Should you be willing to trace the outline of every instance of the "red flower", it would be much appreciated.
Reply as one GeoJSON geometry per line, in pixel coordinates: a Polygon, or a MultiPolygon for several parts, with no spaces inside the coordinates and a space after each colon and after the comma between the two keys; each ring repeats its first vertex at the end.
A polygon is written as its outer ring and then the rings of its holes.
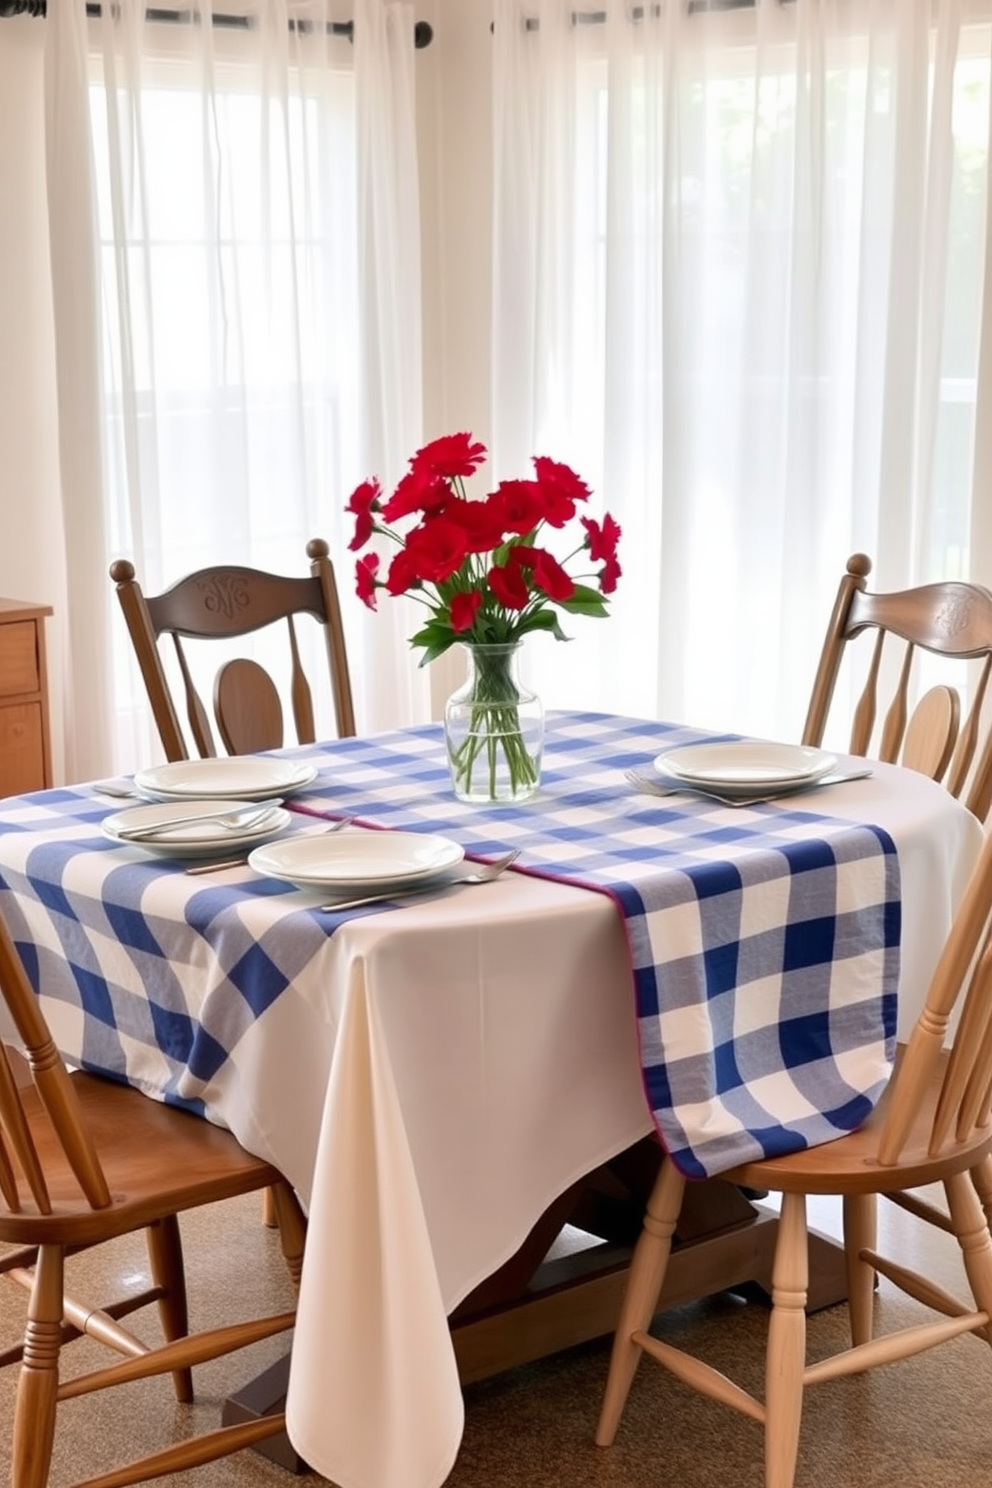
{"type": "Polygon", "coordinates": [[[489,552],[502,544],[504,531],[502,504],[494,495],[483,501],[470,501],[453,497],[444,508],[444,517],[462,527],[466,534],[468,552],[489,552]]]}
{"type": "Polygon", "coordinates": [[[599,584],[601,592],[605,595],[615,592],[618,578],[622,575],[622,570],[615,557],[606,561],[599,575],[599,584]]]}
{"type": "Polygon", "coordinates": [[[407,538],[406,554],[418,579],[435,583],[441,582],[452,575],[460,566],[469,548],[464,529],[442,517],[437,517],[414,529],[407,538]]]}
{"type": "Polygon", "coordinates": [[[379,565],[379,558],[377,554],[371,553],[358,560],[356,566],[356,591],[359,598],[372,610],[377,609],[376,598],[376,575],[379,565]]]}
{"type": "Polygon", "coordinates": [[[409,462],[412,472],[427,472],[447,479],[464,478],[472,474],[486,456],[486,446],[472,440],[471,434],[464,432],[440,437],[419,449],[409,462]]]}
{"type": "Polygon", "coordinates": [[[621,529],[612,516],[606,513],[601,526],[593,519],[582,517],[581,522],[587,533],[585,544],[593,561],[605,561],[609,563],[615,560],[618,541],[621,534],[621,529]]]}
{"type": "Polygon", "coordinates": [[[553,527],[561,528],[575,515],[575,501],[588,499],[591,494],[586,484],[567,466],[546,457],[535,457],[533,461],[537,478],[536,485],[537,498],[541,505],[543,518],[553,527]]]}
{"type": "Polygon", "coordinates": [[[428,469],[410,471],[399,482],[393,494],[382,508],[382,515],[386,521],[392,522],[413,512],[431,512],[440,510],[451,497],[451,490],[443,479],[428,469]]]}
{"type": "Polygon", "coordinates": [[[476,614],[482,602],[482,593],[476,589],[463,593],[458,593],[453,596],[450,607],[450,614],[452,629],[459,633],[469,630],[474,622],[476,614]]]}
{"type": "Polygon", "coordinates": [[[505,532],[524,536],[537,527],[542,518],[543,510],[535,482],[523,480],[508,480],[500,483],[493,499],[499,498],[502,508],[502,525],[505,532]]]}
{"type": "Polygon", "coordinates": [[[493,594],[499,603],[508,609],[521,610],[527,605],[530,595],[528,587],[518,562],[514,562],[507,566],[493,566],[487,574],[487,580],[493,594]]]}
{"type": "Polygon", "coordinates": [[[379,510],[380,485],[377,479],[367,479],[355,489],[346,506],[346,510],[354,514],[356,519],[355,533],[349,545],[349,550],[356,550],[364,546],[374,531],[374,513],[379,510]]]}
{"type": "MultiPolygon", "coordinates": [[[[560,564],[548,553],[541,549],[532,549],[528,550],[533,556],[533,582],[537,587],[555,601],[562,602],[571,598],[575,587],[574,582],[560,564]]],[[[522,551],[516,548],[515,552],[522,551]]]]}
{"type": "Polygon", "coordinates": [[[410,560],[407,550],[403,548],[395,555],[390,564],[385,583],[386,588],[388,593],[395,596],[405,593],[412,588],[418,585],[419,579],[410,560]]]}

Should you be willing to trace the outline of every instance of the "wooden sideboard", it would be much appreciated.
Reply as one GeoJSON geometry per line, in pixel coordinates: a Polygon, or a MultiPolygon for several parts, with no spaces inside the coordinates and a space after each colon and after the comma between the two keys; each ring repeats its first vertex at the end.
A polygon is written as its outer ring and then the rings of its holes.
{"type": "Polygon", "coordinates": [[[0,798],[46,788],[52,785],[51,744],[45,639],[45,618],[52,614],[52,607],[0,598],[0,798]]]}

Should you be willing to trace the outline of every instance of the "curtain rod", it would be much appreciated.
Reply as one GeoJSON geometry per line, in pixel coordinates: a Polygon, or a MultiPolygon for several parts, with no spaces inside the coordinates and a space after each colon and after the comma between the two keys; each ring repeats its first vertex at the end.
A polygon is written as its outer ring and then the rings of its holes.
{"type": "MultiPolygon", "coordinates": [[[[145,11],[145,20],[153,23],[200,24],[200,15],[196,11],[148,7],[145,11]]],[[[26,14],[36,17],[45,17],[47,9],[47,0],[0,0],[0,19],[26,14]]],[[[214,13],[211,18],[212,24],[219,28],[250,30],[254,24],[252,16],[234,14],[214,13]]],[[[414,43],[417,50],[429,46],[433,38],[433,29],[428,22],[418,21],[414,27],[414,43]]],[[[354,38],[354,21],[327,22],[324,29],[328,35],[354,38]]],[[[312,21],[289,19],[289,30],[305,34],[313,32],[317,27],[312,21]]],[[[98,19],[103,12],[100,3],[86,3],[86,13],[89,18],[98,19]]]]}
{"type": "MultiPolygon", "coordinates": [[[[755,8],[757,0],[688,0],[688,12],[692,14],[712,12],[720,12],[755,8]]],[[[573,10],[571,14],[571,24],[577,26],[605,24],[608,18],[606,11],[598,10],[585,11],[573,10]]],[[[642,21],[646,15],[656,19],[663,13],[662,3],[655,3],[647,7],[635,4],[628,12],[629,19],[635,22],[642,21]]],[[[525,29],[529,31],[540,30],[540,20],[536,18],[526,18],[525,29]]],[[[777,0],[780,5],[788,4],[791,0],[777,0]]]]}

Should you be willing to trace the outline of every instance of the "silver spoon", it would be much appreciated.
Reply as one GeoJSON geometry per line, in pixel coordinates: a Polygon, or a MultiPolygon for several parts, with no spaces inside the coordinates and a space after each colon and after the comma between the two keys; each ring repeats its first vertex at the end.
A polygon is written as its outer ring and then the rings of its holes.
{"type": "Polygon", "coordinates": [[[439,892],[453,885],[464,884],[479,884],[494,881],[520,856],[520,848],[509,852],[485,864],[467,864],[464,870],[457,871],[431,883],[398,890],[382,890],[362,897],[332,902],[319,906],[319,913],[329,913],[380,903],[404,900],[439,892]]]}

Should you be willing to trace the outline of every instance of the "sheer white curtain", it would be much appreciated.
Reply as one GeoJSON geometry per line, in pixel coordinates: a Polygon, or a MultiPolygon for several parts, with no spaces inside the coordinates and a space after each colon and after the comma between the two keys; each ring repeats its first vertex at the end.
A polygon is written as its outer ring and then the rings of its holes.
{"type": "Polygon", "coordinates": [[[623,526],[622,575],[610,620],[573,624],[574,644],[534,646],[530,660],[544,699],[797,738],[836,583],[851,551],[868,551],[884,588],[955,575],[992,583],[987,454],[976,448],[976,421],[989,425],[988,353],[979,347],[985,287],[991,5],[984,0],[767,0],[728,12],[676,0],[634,8],[625,0],[495,0],[495,453],[501,476],[520,470],[535,451],[571,461],[623,526]]]}
{"type": "MultiPolygon", "coordinates": [[[[159,753],[107,572],[112,557],[129,556],[149,593],[211,561],[243,562],[287,573],[307,572],[306,541],[320,535],[331,543],[343,599],[360,726],[368,729],[427,716],[426,685],[403,659],[401,606],[369,617],[354,597],[344,501],[368,470],[395,479],[421,435],[420,324],[416,156],[413,117],[413,6],[386,0],[357,0],[353,43],[340,33],[340,9],[318,0],[250,0],[242,27],[213,24],[210,3],[195,6],[194,23],[162,23],[137,0],[102,7],[101,18],[86,22],[84,0],[63,0],[48,16],[49,169],[63,476],[74,628],[70,664],[75,690],[68,769],[75,778],[144,763],[159,753]]],[[[318,700],[319,728],[333,731],[329,687],[318,700]]]]}

